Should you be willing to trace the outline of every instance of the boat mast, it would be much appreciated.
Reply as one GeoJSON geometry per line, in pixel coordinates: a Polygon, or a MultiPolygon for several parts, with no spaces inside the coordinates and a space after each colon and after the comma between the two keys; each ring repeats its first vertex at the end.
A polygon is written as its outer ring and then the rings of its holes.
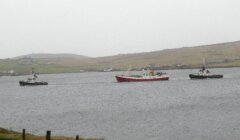
{"type": "Polygon", "coordinates": [[[205,70],[206,66],[206,62],[204,57],[203,59],[203,67],[205,70]]]}
{"type": "Polygon", "coordinates": [[[132,66],[130,65],[128,69],[128,75],[130,75],[131,74],[132,66]]]}
{"type": "Polygon", "coordinates": [[[34,68],[32,68],[31,74],[32,74],[36,73],[34,72],[34,68]]]}

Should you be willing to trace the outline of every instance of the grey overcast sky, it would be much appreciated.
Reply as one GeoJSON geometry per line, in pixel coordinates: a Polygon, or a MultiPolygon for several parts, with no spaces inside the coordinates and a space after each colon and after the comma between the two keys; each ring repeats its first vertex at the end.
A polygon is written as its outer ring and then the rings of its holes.
{"type": "Polygon", "coordinates": [[[0,58],[5,58],[32,53],[72,53],[95,57],[112,55],[125,53],[144,52],[187,46],[191,46],[240,40],[240,0],[0,0],[0,58]]]}

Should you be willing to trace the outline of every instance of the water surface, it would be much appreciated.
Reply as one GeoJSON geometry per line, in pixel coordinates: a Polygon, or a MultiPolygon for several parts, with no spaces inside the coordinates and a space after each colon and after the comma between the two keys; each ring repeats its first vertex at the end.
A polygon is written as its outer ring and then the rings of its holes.
{"type": "Polygon", "coordinates": [[[219,140],[223,139],[234,140],[238,140],[240,136],[240,68],[229,68],[227,69],[209,69],[215,73],[225,74],[223,79],[207,80],[190,80],[187,74],[197,72],[197,70],[173,70],[165,71],[171,76],[169,81],[146,82],[126,83],[117,83],[113,76],[117,74],[123,74],[127,72],[100,72],[72,74],[61,74],[39,75],[39,79],[50,82],[48,86],[22,87],[18,86],[18,81],[27,78],[26,76],[8,77],[0,77],[0,127],[21,131],[22,128],[26,128],[28,132],[44,135],[46,130],[52,130],[53,135],[64,135],[73,136],[77,135],[89,137],[103,137],[109,140],[177,140],[193,140],[214,139],[219,140]]]}

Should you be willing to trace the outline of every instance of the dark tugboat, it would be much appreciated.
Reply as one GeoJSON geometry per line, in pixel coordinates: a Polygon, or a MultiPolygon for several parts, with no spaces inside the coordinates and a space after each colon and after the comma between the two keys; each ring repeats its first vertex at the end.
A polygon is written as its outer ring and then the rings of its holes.
{"type": "Polygon", "coordinates": [[[23,80],[19,81],[20,86],[25,86],[30,85],[28,86],[42,85],[48,85],[48,82],[40,81],[37,80],[38,76],[37,75],[33,70],[32,72],[32,77],[28,78],[27,80],[23,80]]]}
{"type": "Polygon", "coordinates": [[[211,74],[210,71],[205,68],[205,66],[203,66],[202,69],[201,68],[197,74],[189,74],[190,79],[206,79],[211,78],[209,79],[216,78],[223,78],[223,75],[219,74],[211,74]]]}

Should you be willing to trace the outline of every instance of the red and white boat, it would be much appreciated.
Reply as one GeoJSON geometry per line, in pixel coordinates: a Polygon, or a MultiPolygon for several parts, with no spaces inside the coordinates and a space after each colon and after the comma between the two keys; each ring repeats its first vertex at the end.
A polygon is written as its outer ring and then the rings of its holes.
{"type": "Polygon", "coordinates": [[[156,81],[169,80],[169,76],[165,73],[158,73],[154,74],[154,72],[150,72],[149,74],[135,75],[121,75],[115,76],[117,81],[120,82],[134,82],[149,81],[156,81]]]}

